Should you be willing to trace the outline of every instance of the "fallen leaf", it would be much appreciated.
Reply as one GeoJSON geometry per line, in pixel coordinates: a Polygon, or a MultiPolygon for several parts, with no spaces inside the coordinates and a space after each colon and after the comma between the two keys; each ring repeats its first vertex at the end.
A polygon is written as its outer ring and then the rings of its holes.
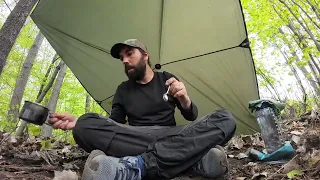
{"type": "Polygon", "coordinates": [[[265,145],[263,141],[264,140],[260,140],[260,136],[254,136],[253,139],[252,145],[260,147],[265,147],[265,145]]]}
{"type": "Polygon", "coordinates": [[[316,149],[313,149],[312,154],[311,152],[311,156],[320,156],[320,150],[316,149]]]}
{"type": "Polygon", "coordinates": [[[4,138],[7,138],[7,142],[12,143],[16,143],[17,141],[17,139],[16,139],[14,134],[10,133],[4,133],[3,137],[4,135],[4,138]]]}
{"type": "Polygon", "coordinates": [[[74,167],[73,164],[69,163],[65,163],[62,165],[64,168],[65,169],[72,169],[74,167]]]}
{"type": "Polygon", "coordinates": [[[290,161],[283,166],[283,170],[282,171],[283,173],[287,173],[295,169],[299,169],[300,167],[297,163],[295,159],[294,159],[290,161]]]}
{"type": "Polygon", "coordinates": [[[69,146],[65,146],[61,151],[63,153],[70,153],[70,147],[69,146]]]}
{"type": "Polygon", "coordinates": [[[311,121],[315,121],[318,120],[318,116],[316,111],[315,110],[311,110],[311,112],[310,117],[311,121]]]}
{"type": "Polygon", "coordinates": [[[256,166],[257,166],[257,163],[253,162],[250,162],[246,165],[244,166],[251,166],[249,167],[256,166]]]}
{"type": "Polygon", "coordinates": [[[293,122],[293,128],[297,130],[301,130],[305,129],[303,125],[299,122],[293,122]]]}
{"type": "Polygon", "coordinates": [[[236,157],[239,159],[247,158],[249,156],[243,153],[239,153],[236,157]]]}
{"type": "Polygon", "coordinates": [[[234,137],[233,139],[232,137],[231,144],[232,142],[232,147],[233,147],[240,150],[244,145],[244,143],[242,139],[238,137],[234,137]]]}
{"type": "Polygon", "coordinates": [[[320,151],[316,149],[313,149],[312,154],[311,152],[310,156],[307,156],[310,158],[307,158],[308,163],[310,167],[313,167],[317,165],[320,160],[320,151]]]}
{"type": "Polygon", "coordinates": [[[252,140],[253,142],[252,138],[253,140],[252,135],[243,135],[241,138],[243,141],[245,145],[250,144],[252,144],[252,140]]]}
{"type": "Polygon", "coordinates": [[[302,135],[303,133],[304,132],[296,131],[292,131],[289,133],[296,135],[302,135]]]}
{"type": "Polygon", "coordinates": [[[261,151],[265,154],[268,154],[268,151],[265,149],[264,149],[261,151]]]}
{"type": "Polygon", "coordinates": [[[246,180],[248,178],[246,177],[237,177],[236,180],[246,180]]]}
{"type": "Polygon", "coordinates": [[[54,176],[53,180],[78,180],[78,175],[76,174],[77,173],[70,170],[63,170],[62,172],[60,171],[54,171],[54,176]]]}
{"type": "Polygon", "coordinates": [[[294,170],[290,171],[288,174],[287,172],[287,177],[291,179],[297,176],[298,175],[303,175],[304,173],[300,170],[294,170]]]}
{"type": "Polygon", "coordinates": [[[5,172],[0,172],[0,179],[4,179],[8,177],[7,176],[5,172]]]}
{"type": "Polygon", "coordinates": [[[301,138],[299,136],[295,135],[293,135],[291,139],[292,139],[292,140],[295,144],[299,144],[301,138]]]}
{"type": "Polygon", "coordinates": [[[251,179],[252,180],[259,180],[260,178],[267,177],[267,172],[264,172],[260,173],[255,173],[251,179]]]}
{"type": "Polygon", "coordinates": [[[309,165],[310,167],[314,167],[320,160],[320,157],[318,156],[311,156],[309,159],[309,165]]]}
{"type": "Polygon", "coordinates": [[[296,151],[296,152],[301,153],[306,153],[306,149],[305,145],[301,145],[303,146],[298,146],[297,150],[296,151]]]}
{"type": "Polygon", "coordinates": [[[35,137],[34,136],[30,134],[26,141],[28,143],[36,143],[37,142],[35,137]]]}

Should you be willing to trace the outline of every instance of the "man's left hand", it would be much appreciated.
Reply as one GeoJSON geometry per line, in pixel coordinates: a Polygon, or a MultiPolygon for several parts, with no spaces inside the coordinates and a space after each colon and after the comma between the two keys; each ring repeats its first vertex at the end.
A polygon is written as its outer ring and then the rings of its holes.
{"type": "Polygon", "coordinates": [[[173,77],[166,81],[166,84],[167,86],[170,85],[169,94],[173,96],[175,98],[177,98],[184,109],[189,109],[191,105],[191,101],[187,93],[184,83],[179,81],[173,77]]]}

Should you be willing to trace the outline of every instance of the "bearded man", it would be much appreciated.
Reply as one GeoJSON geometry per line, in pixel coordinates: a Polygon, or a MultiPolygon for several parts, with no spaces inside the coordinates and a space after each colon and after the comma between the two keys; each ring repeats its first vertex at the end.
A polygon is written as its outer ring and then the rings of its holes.
{"type": "Polygon", "coordinates": [[[226,110],[217,110],[198,119],[198,111],[197,107],[188,94],[184,83],[171,73],[165,72],[154,72],[150,65],[150,58],[147,48],[138,39],[129,39],[122,43],[115,44],[111,49],[111,55],[123,63],[125,72],[128,77],[127,81],[123,82],[118,86],[113,99],[111,115],[106,117],[93,113],[87,113],[77,118],[68,113],[52,113],[50,121],[56,129],[72,129],[74,138],[79,147],[90,153],[85,165],[82,178],[84,180],[94,179],[123,180],[132,180],[166,178],[172,178],[183,172],[210,178],[216,178],[223,177],[228,171],[228,164],[227,157],[222,146],[226,144],[234,135],[236,128],[236,121],[232,114],[226,110]],[[176,125],[174,113],[177,107],[185,119],[192,122],[186,125],[176,125]],[[168,89],[169,101],[163,101],[163,95],[168,89]]]}

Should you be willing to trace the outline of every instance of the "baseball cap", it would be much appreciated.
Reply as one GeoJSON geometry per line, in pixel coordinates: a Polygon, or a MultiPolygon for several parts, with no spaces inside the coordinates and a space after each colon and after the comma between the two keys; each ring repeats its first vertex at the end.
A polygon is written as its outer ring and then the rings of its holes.
{"type": "Polygon", "coordinates": [[[143,51],[147,52],[147,48],[145,47],[143,43],[136,39],[130,39],[126,40],[122,43],[118,43],[114,44],[112,48],[111,49],[111,53],[112,57],[117,58],[115,59],[120,59],[120,52],[123,47],[128,46],[142,49],[143,51]]]}

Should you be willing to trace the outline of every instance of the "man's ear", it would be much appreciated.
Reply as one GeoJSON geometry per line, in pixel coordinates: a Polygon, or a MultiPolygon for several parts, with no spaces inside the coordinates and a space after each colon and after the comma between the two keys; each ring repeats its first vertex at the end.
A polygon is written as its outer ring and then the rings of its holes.
{"type": "Polygon", "coordinates": [[[144,60],[147,62],[149,58],[149,55],[146,51],[144,54],[144,60]]]}

